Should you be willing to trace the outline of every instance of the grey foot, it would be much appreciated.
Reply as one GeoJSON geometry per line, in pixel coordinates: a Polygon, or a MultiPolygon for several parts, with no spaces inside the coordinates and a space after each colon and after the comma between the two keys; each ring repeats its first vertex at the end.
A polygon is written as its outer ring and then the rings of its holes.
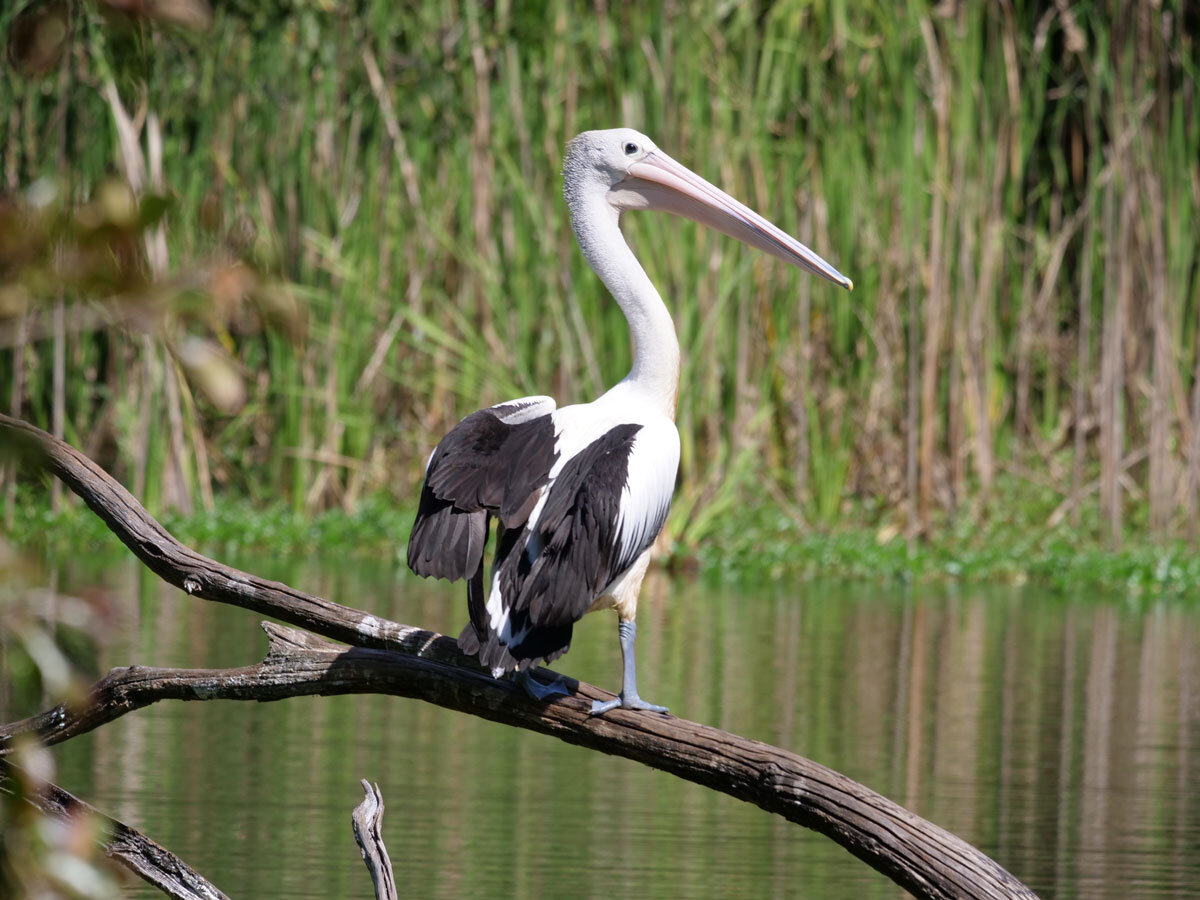
{"type": "Polygon", "coordinates": [[[516,672],[515,681],[534,700],[544,701],[556,696],[563,696],[568,694],[569,690],[565,681],[561,676],[549,684],[545,684],[537,680],[527,671],[516,672]]]}
{"type": "Polygon", "coordinates": [[[600,715],[615,708],[633,709],[664,713],[668,712],[668,707],[651,704],[643,700],[638,695],[634,694],[628,697],[622,695],[610,701],[593,701],[589,715],[600,715]]]}

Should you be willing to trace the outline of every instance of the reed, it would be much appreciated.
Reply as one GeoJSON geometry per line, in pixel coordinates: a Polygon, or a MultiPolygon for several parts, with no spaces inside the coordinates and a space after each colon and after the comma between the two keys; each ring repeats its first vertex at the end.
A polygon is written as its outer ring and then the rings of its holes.
{"type": "Polygon", "coordinates": [[[1200,127],[1195,14],[1180,4],[800,4],[493,4],[365,1],[336,9],[221,6],[201,36],[77,17],[67,61],[45,78],[0,77],[0,156],[9,192],[56,173],[80,203],[121,163],[106,78],[133,111],[161,121],[163,182],[173,200],[164,235],[175,264],[207,254],[242,230],[247,260],[292,282],[308,327],[260,331],[241,316],[172,316],[165,345],[121,328],[72,328],[80,298],[67,294],[66,328],[54,326],[53,296],[0,323],[0,396],[40,425],[57,422],[154,503],[185,503],[224,490],[263,500],[286,495],[298,511],[345,506],[378,491],[410,504],[429,448],[453,421],[480,405],[527,393],[554,393],[562,403],[589,398],[624,374],[630,358],[623,320],[573,246],[558,176],[564,142],[580,129],[628,124],[810,244],[856,280],[849,297],[681,220],[628,216],[628,233],[675,315],[683,349],[681,492],[669,532],[686,547],[704,539],[720,513],[764,498],[821,527],[858,514],[913,537],[1006,513],[996,477],[1039,478],[1061,497],[1061,514],[1102,504],[1104,513],[1072,520],[1118,541],[1131,520],[1164,535],[1195,532],[1200,508],[1200,274],[1200,127]],[[183,336],[216,332],[246,380],[246,403],[234,411],[216,409],[172,360],[183,336]]]}

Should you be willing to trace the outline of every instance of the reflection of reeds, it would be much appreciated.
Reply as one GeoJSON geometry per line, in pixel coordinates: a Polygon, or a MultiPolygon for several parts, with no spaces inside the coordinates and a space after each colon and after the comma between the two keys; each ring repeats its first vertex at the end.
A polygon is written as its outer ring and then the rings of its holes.
{"type": "MultiPolygon", "coordinates": [[[[308,338],[260,332],[235,314],[219,337],[251,380],[240,412],[216,411],[163,351],[115,329],[83,328],[69,292],[62,326],[47,307],[0,324],[0,389],[27,415],[76,439],[162,502],[208,502],[212,483],[265,499],[289,494],[297,507],[348,506],[381,486],[406,497],[436,436],[473,406],[526,392],[583,400],[622,375],[630,359],[624,324],[573,247],[557,180],[562,146],[576,129],[624,123],[645,128],[670,152],[756,206],[853,275],[859,289],[847,297],[684,222],[629,216],[629,234],[675,314],[686,361],[680,403],[685,485],[672,534],[697,541],[750,475],[764,476],[807,522],[836,520],[846,496],[883,498],[887,523],[921,535],[958,509],[984,511],[997,469],[1044,470],[1075,523],[1098,530],[1093,497],[1098,492],[1105,531],[1116,544],[1134,503],[1157,532],[1194,527],[1200,512],[1200,402],[1196,278],[1200,132],[1191,18],[1101,2],[1026,9],[1006,4],[834,8],[822,16],[780,1],[763,7],[559,10],[550,21],[519,6],[370,5],[362,16],[306,14],[255,23],[222,11],[201,43],[151,42],[142,61],[147,107],[134,111],[137,89],[121,88],[153,168],[156,133],[161,139],[161,177],[178,200],[163,242],[155,235],[146,260],[186,260],[212,249],[214,219],[244,236],[245,256],[302,284],[308,338]]],[[[80,51],[52,92],[6,72],[0,91],[14,100],[0,125],[6,187],[13,191],[53,167],[43,150],[62,138],[73,197],[113,166],[115,91],[92,92],[96,62],[80,51]]]]}

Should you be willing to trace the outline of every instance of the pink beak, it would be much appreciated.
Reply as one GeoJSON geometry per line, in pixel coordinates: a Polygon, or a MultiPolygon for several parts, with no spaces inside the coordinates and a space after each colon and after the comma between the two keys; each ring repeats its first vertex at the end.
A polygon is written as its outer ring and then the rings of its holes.
{"type": "Polygon", "coordinates": [[[671,212],[694,220],[807,271],[825,278],[849,290],[853,290],[853,282],[814,252],[744,205],[660,151],[655,150],[630,166],[629,175],[609,190],[609,201],[619,209],[651,209],[671,212]]]}

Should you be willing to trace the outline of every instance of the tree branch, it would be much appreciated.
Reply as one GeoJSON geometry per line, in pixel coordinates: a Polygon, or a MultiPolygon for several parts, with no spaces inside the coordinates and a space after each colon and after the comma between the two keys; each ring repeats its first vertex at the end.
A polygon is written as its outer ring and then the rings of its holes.
{"type": "Polygon", "coordinates": [[[384,809],[381,793],[377,785],[372,785],[364,779],[360,782],[365,792],[365,799],[354,810],[352,816],[353,831],[374,884],[376,900],[399,900],[391,864],[381,833],[381,826],[384,809]]]}
{"type": "Polygon", "coordinates": [[[547,705],[533,700],[511,682],[494,680],[485,672],[427,658],[367,648],[346,648],[283,625],[264,623],[270,649],[261,663],[236,669],[204,670],[134,667],[114,669],[95,685],[84,709],[59,706],[24,721],[0,728],[0,753],[11,747],[16,735],[32,731],[48,744],[64,741],[162,699],[272,701],[292,696],[379,693],[419,699],[483,718],[544,733],[575,744],[630,759],[729,794],[825,834],[920,897],[1001,898],[1035,896],[1016,879],[974,847],[837,772],[782,749],[674,717],[617,710],[601,718],[589,715],[592,700],[610,696],[589,685],[577,682],[572,695],[547,705]]]}
{"type": "MultiPolygon", "coordinates": [[[[28,796],[29,801],[45,814],[65,822],[84,814],[100,821],[109,838],[101,841],[107,854],[150,884],[176,900],[230,900],[227,896],[174,854],[131,827],[102,813],[58,786],[47,782],[42,793],[28,796]]],[[[0,788],[14,776],[12,764],[0,756],[0,788]]]]}
{"type": "Polygon", "coordinates": [[[31,462],[61,477],[155,573],[191,594],[258,611],[360,647],[347,649],[279,625],[264,624],[271,643],[263,663],[234,670],[114,669],[94,687],[89,703],[80,711],[60,707],[0,730],[0,753],[18,732],[35,731],[50,744],[62,741],[160,699],[216,699],[271,700],[306,694],[383,693],[419,699],[633,760],[742,799],[824,834],[917,896],[931,898],[1033,898],[1034,894],[994,861],[964,841],[841,774],[788,751],[675,717],[616,709],[603,717],[589,716],[591,700],[612,697],[587,684],[571,683],[572,695],[547,704],[533,701],[509,682],[496,680],[458,652],[453,639],[381,619],[221,565],[179,544],[123,488],[84,455],[29,424],[0,415],[0,436],[18,444],[31,462]]]}
{"type": "Polygon", "coordinates": [[[436,633],[392,622],[261,577],[223,565],[182,545],[121,485],[81,452],[24,421],[0,414],[0,452],[15,453],[24,465],[53,474],[67,484],[132,552],[157,576],[197,598],[230,604],[276,618],[336,640],[360,646],[399,650],[435,659],[470,664],[453,641],[436,642],[436,633]]]}

